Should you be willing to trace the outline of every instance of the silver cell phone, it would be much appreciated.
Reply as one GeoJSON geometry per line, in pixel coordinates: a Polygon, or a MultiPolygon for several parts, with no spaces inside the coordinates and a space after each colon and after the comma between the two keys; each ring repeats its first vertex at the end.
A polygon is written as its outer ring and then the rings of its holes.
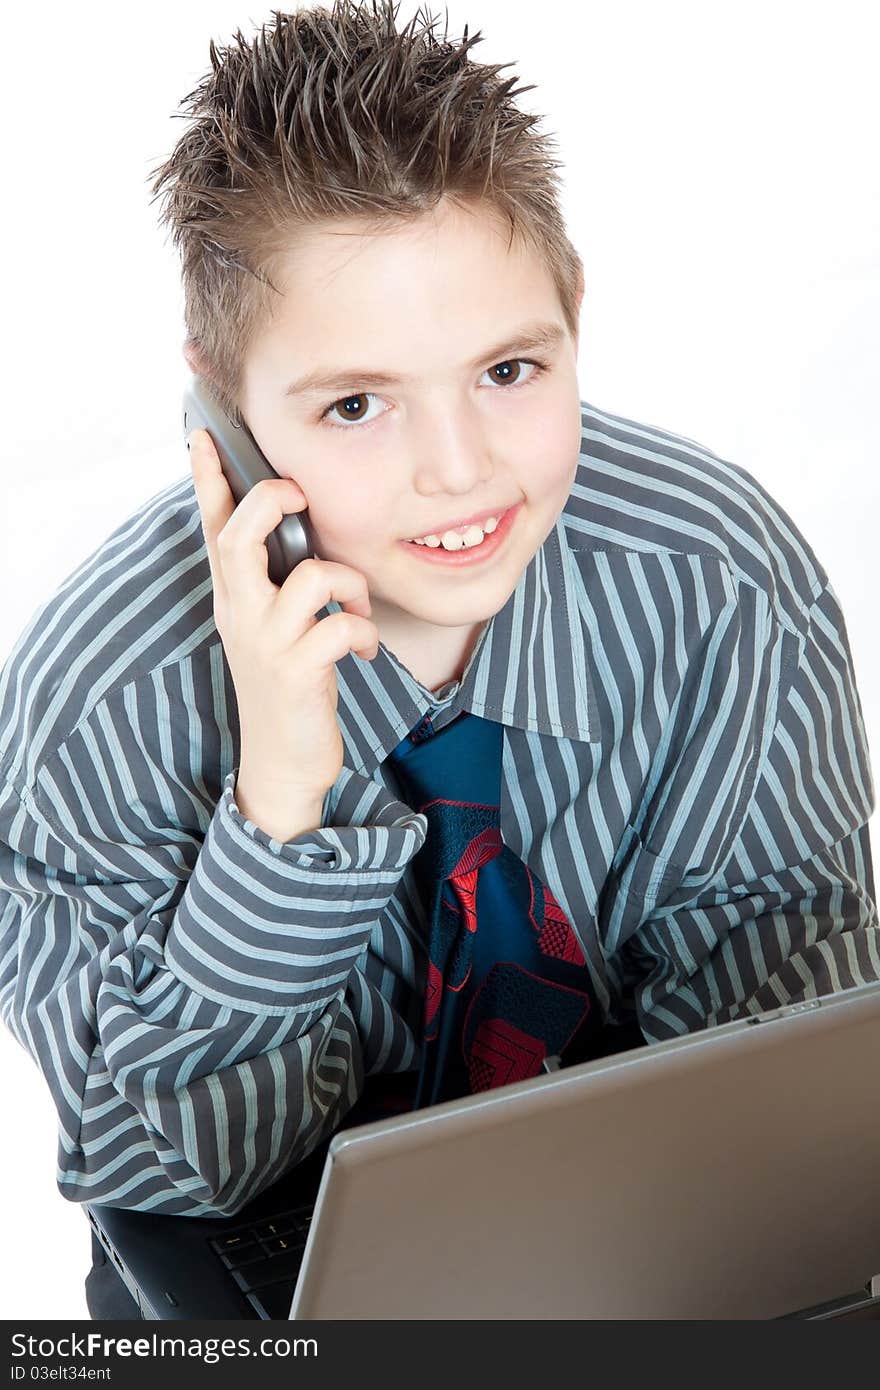
{"type": "MultiPolygon", "coordinates": [[[[223,472],[237,505],[257,482],[279,476],[267,461],[246,424],[236,425],[227,414],[204,378],[192,376],[183,396],[183,426],[185,438],[194,429],[203,428],[209,433],[216,449],[223,472]]],[[[265,540],[269,558],[268,573],[273,583],[280,587],[291,572],[303,559],[315,557],[314,536],[305,511],[285,515],[279,525],[265,540]]]]}

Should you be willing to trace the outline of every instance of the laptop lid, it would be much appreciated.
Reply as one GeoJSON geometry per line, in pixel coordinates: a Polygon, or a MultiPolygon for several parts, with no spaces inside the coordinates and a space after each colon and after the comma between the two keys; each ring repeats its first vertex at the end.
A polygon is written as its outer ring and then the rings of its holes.
{"type": "Polygon", "coordinates": [[[788,1007],[383,1122],[343,1131],[331,1140],[291,1311],[294,1319],[516,1318],[774,1318],[862,1289],[880,1270],[880,1107],[877,1103],[876,1059],[880,1052],[880,985],[874,984],[788,1007]]]}

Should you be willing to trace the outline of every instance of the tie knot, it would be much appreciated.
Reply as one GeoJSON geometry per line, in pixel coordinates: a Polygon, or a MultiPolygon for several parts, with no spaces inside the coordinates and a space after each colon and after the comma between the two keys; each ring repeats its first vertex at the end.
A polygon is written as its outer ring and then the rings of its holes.
{"type": "Polygon", "coordinates": [[[429,714],[425,714],[387,757],[401,785],[404,798],[417,811],[430,802],[440,801],[461,805],[463,814],[466,806],[499,808],[503,731],[501,725],[463,710],[458,716],[438,730],[429,714]]]}

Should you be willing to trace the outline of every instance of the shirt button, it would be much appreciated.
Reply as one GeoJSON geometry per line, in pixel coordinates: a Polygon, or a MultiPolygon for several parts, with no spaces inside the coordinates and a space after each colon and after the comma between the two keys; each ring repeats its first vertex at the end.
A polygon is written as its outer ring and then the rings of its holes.
{"type": "Polygon", "coordinates": [[[444,700],[454,693],[458,686],[458,681],[445,683],[436,693],[435,699],[444,700]]]}

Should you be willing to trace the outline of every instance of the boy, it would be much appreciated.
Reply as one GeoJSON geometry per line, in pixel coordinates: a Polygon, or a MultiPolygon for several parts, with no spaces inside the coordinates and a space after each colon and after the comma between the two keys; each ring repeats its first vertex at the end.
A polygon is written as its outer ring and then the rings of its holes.
{"type": "Polygon", "coordinates": [[[280,479],[259,485],[235,509],[206,432],[193,435],[192,474],[146,503],[37,612],[6,664],[0,685],[0,880],[3,886],[0,997],[8,1024],[42,1069],[60,1116],[59,1188],[67,1199],[194,1216],[232,1213],[373,1106],[408,1107],[534,1075],[554,1052],[567,1064],[880,977],[868,820],[874,806],[868,751],[843,618],[825,572],[789,518],[747,473],[688,440],[596,410],[579,399],[576,367],[583,270],[563,228],[547,143],[469,48],[393,27],[394,11],[343,4],[281,16],[251,44],[211,52],[213,71],[193,96],[194,122],[157,178],[182,254],[190,367],[206,377],[232,417],[245,421],[280,479]],[[285,514],[307,508],[319,551],[278,588],[267,578],[265,539],[285,514]],[[457,808],[472,816],[460,861],[428,873],[457,808]],[[484,885],[494,865],[515,911],[492,915],[484,885]],[[426,791],[417,755],[443,747],[442,783],[426,791]],[[488,796],[459,780],[485,771],[488,796]]]}

